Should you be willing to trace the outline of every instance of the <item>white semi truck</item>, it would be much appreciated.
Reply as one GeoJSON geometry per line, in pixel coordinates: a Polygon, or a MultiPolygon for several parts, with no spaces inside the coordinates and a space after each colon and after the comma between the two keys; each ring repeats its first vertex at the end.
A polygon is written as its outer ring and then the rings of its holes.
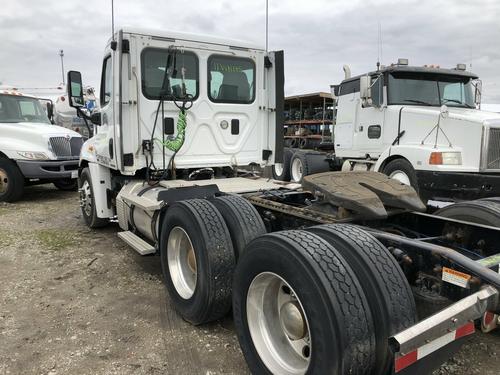
{"type": "Polygon", "coordinates": [[[61,190],[76,190],[77,186],[78,166],[79,155],[83,141],[82,137],[76,132],[51,124],[39,100],[35,97],[23,95],[18,90],[0,90],[0,201],[12,202],[21,198],[26,185],[45,183],[52,183],[61,190]]]}
{"type": "MultiPolygon", "coordinates": [[[[478,76],[465,70],[465,64],[458,64],[454,69],[446,69],[433,65],[420,67],[408,65],[408,59],[399,59],[397,63],[366,74],[352,77],[349,68],[345,66],[346,78],[340,85],[332,86],[336,102],[336,119],[334,129],[334,153],[325,155],[323,162],[304,160],[303,154],[308,151],[299,151],[295,157],[294,173],[290,173],[293,180],[299,179],[305,174],[296,172],[307,171],[303,163],[316,163],[316,169],[369,170],[382,172],[416,189],[424,201],[429,199],[462,200],[500,196],[500,114],[480,110],[481,86],[478,76]]],[[[286,159],[285,164],[291,168],[293,163],[286,159]]],[[[288,153],[290,159],[294,155],[288,153]]]]}
{"type": "MultiPolygon", "coordinates": [[[[121,229],[118,236],[142,255],[157,254],[171,302],[185,319],[197,325],[220,318],[232,310],[241,348],[251,371],[257,374],[377,374],[423,372],[447,357],[442,352],[460,344],[460,338],[473,333],[477,321],[485,332],[497,327],[499,284],[497,242],[500,229],[413,212],[425,209],[412,188],[374,172],[331,172],[305,177],[302,185],[237,174],[241,167],[272,165],[282,161],[284,83],[283,52],[270,52],[246,42],[197,35],[126,28],[115,33],[104,50],[100,95],[101,115],[91,117],[98,131],[82,147],[79,172],[80,202],[85,223],[94,229],[116,219],[121,229]]],[[[71,105],[78,109],[83,105],[81,73],[68,72],[68,95],[71,105]]]]}

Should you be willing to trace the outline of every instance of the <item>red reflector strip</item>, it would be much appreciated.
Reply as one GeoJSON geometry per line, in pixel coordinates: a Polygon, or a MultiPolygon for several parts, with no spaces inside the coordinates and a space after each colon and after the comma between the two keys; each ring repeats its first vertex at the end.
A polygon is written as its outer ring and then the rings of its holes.
{"type": "Polygon", "coordinates": [[[400,357],[395,360],[395,371],[396,373],[416,362],[418,359],[418,355],[417,350],[415,350],[405,355],[400,357]]]}
{"type": "Polygon", "coordinates": [[[415,350],[404,355],[396,355],[395,362],[395,371],[396,373],[413,364],[431,353],[460,338],[475,333],[475,327],[473,322],[469,322],[456,330],[448,333],[428,343],[423,345],[415,350]]]}
{"type": "Polygon", "coordinates": [[[456,330],[456,334],[455,339],[457,339],[474,333],[475,331],[475,327],[473,322],[471,322],[461,327],[456,330]]]}

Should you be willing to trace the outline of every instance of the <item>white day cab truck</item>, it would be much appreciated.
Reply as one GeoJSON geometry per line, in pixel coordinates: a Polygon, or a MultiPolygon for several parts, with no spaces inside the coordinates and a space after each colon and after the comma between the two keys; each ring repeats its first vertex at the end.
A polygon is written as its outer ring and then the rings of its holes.
{"type": "MultiPolygon", "coordinates": [[[[465,70],[465,64],[459,64],[454,69],[444,69],[434,65],[420,67],[408,65],[408,59],[399,59],[397,63],[363,75],[352,77],[348,66],[344,67],[346,76],[340,85],[332,86],[336,102],[336,121],[334,127],[334,152],[325,156],[314,170],[340,169],[345,170],[368,170],[379,171],[415,188],[423,199],[456,201],[500,196],[500,114],[480,110],[481,83],[476,75],[465,70]]],[[[296,163],[307,172],[301,155],[301,151],[295,157],[296,163]]],[[[285,165],[291,169],[291,160],[285,160],[285,165]]],[[[299,174],[295,179],[301,178],[303,174],[299,174]]],[[[289,151],[288,158],[293,156],[289,151]]]]}
{"type": "MultiPolygon", "coordinates": [[[[91,115],[97,133],[82,146],[79,172],[80,202],[85,223],[92,228],[102,227],[112,220],[119,222],[119,237],[142,255],[157,255],[171,302],[183,318],[197,325],[221,318],[232,310],[240,345],[251,372],[258,374],[356,374],[423,373],[442,361],[461,344],[461,338],[471,334],[478,328],[489,332],[498,326],[500,279],[497,228],[420,213],[425,207],[412,188],[376,172],[330,172],[306,176],[301,184],[264,179],[240,169],[254,165],[265,167],[283,160],[284,52],[268,52],[249,43],[198,35],[125,28],[115,34],[104,50],[100,95],[100,116],[91,115]]],[[[83,105],[81,73],[68,72],[68,96],[75,109],[83,105]]]]}
{"type": "Polygon", "coordinates": [[[35,97],[24,95],[16,90],[0,90],[0,201],[12,202],[21,198],[26,185],[45,183],[53,183],[59,190],[77,190],[79,156],[83,140],[79,133],[51,124],[39,100],[35,97]]]}

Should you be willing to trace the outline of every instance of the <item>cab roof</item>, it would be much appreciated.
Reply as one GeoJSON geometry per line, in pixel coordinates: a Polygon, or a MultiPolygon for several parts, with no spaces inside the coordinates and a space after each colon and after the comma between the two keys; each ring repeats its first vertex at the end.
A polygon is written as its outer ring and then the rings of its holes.
{"type": "Polygon", "coordinates": [[[398,72],[417,73],[443,75],[449,75],[463,77],[468,77],[472,79],[476,79],[479,77],[477,75],[471,72],[464,70],[459,70],[455,68],[450,69],[421,66],[417,66],[399,65],[394,64],[394,65],[385,66],[378,71],[374,71],[367,73],[348,78],[341,82],[346,82],[358,79],[366,74],[370,75],[387,72],[390,73],[398,72]]]}
{"type": "Polygon", "coordinates": [[[225,46],[249,49],[258,50],[264,50],[263,46],[251,42],[233,39],[217,37],[204,34],[186,33],[173,31],[131,27],[123,27],[116,33],[115,38],[119,32],[148,36],[159,38],[181,40],[193,42],[199,42],[225,46]]]}

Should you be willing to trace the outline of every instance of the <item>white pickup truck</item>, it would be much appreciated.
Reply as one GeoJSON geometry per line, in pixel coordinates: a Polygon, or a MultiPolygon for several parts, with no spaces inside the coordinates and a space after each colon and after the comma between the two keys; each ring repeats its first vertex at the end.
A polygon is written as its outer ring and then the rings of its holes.
{"type": "Polygon", "coordinates": [[[0,201],[12,202],[21,198],[26,185],[52,182],[58,188],[62,190],[76,190],[77,180],[78,159],[83,141],[81,135],[68,129],[51,124],[41,104],[37,98],[24,95],[15,90],[7,91],[3,89],[0,93],[0,201]]]}

